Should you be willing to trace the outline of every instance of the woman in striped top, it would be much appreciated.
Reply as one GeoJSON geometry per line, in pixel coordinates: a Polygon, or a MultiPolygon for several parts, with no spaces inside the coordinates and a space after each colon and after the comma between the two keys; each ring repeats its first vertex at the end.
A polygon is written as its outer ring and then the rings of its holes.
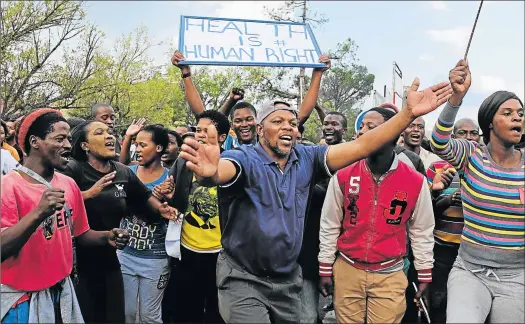
{"type": "Polygon", "coordinates": [[[452,139],[451,135],[454,121],[459,107],[471,83],[471,75],[466,61],[461,60],[450,73],[449,77],[454,93],[439,117],[432,134],[431,145],[434,152],[442,158],[452,164],[459,172],[461,179],[461,194],[465,224],[463,230],[458,256],[449,277],[448,284],[447,323],[484,323],[487,317],[491,323],[500,322],[525,322],[524,298],[525,206],[524,188],[525,182],[525,151],[515,149],[515,145],[519,143],[523,129],[524,113],[522,101],[514,94],[506,91],[499,91],[486,98],[479,109],[478,120],[486,146],[482,146],[474,142],[452,139]]]}

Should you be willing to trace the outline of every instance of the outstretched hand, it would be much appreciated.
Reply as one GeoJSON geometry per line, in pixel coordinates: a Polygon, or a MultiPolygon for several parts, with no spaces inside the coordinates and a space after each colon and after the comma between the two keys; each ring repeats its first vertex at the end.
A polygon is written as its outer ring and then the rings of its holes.
{"type": "Polygon", "coordinates": [[[420,83],[419,78],[416,77],[413,82],[407,93],[406,107],[413,116],[415,118],[432,112],[448,100],[452,93],[451,85],[447,82],[442,82],[427,88],[421,91],[418,91],[420,83]]]}
{"type": "Polygon", "coordinates": [[[144,118],[140,118],[137,120],[134,119],[131,124],[127,129],[125,135],[130,137],[135,136],[137,135],[144,126],[146,119],[144,118]]]}
{"type": "Polygon", "coordinates": [[[216,128],[212,123],[207,129],[208,144],[199,143],[196,139],[189,137],[186,138],[181,148],[181,152],[179,156],[187,161],[186,166],[198,176],[205,178],[210,178],[216,175],[220,159],[220,147],[218,141],[218,133],[216,128]]]}

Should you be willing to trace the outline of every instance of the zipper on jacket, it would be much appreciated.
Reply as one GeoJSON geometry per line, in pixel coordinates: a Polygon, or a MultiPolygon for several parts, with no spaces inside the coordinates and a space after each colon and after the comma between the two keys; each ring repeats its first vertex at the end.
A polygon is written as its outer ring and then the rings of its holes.
{"type": "Polygon", "coordinates": [[[373,187],[374,203],[373,209],[372,212],[372,217],[370,221],[368,223],[367,238],[367,242],[365,250],[365,262],[368,262],[368,255],[372,238],[374,233],[373,231],[373,227],[372,225],[375,218],[375,213],[377,204],[376,185],[375,180],[372,173],[370,171],[369,173],[372,177],[374,181],[373,187]]]}
{"type": "Polygon", "coordinates": [[[369,222],[369,228],[367,238],[368,238],[365,253],[365,262],[368,262],[368,253],[370,248],[371,240],[375,233],[374,228],[375,223],[377,206],[379,190],[380,183],[394,170],[389,170],[384,174],[376,181],[376,180],[373,174],[365,162],[365,169],[368,174],[372,177],[374,185],[373,186],[374,204],[372,212],[372,216],[369,222]]]}

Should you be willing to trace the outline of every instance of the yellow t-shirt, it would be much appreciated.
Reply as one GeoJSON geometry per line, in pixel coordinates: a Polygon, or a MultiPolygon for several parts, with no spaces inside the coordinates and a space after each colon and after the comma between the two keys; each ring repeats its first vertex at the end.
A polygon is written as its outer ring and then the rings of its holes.
{"type": "Polygon", "coordinates": [[[221,233],[218,212],[218,199],[216,187],[204,187],[199,185],[194,177],[188,203],[188,208],[185,213],[181,236],[181,243],[184,247],[196,252],[217,252],[221,250],[221,233]]]}
{"type": "Polygon", "coordinates": [[[19,155],[17,151],[14,147],[10,145],[5,142],[2,143],[2,148],[10,152],[10,153],[17,162],[21,161],[19,155]]]}

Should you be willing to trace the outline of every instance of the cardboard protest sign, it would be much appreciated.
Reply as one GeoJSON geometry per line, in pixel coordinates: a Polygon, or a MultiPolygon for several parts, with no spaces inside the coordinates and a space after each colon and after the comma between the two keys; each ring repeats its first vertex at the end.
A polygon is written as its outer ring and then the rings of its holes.
{"type": "Polygon", "coordinates": [[[187,16],[181,16],[179,40],[179,49],[186,58],[185,63],[191,65],[271,66],[290,67],[322,67],[326,65],[318,62],[321,52],[309,25],[300,23],[288,22],[251,20],[187,16]]]}

